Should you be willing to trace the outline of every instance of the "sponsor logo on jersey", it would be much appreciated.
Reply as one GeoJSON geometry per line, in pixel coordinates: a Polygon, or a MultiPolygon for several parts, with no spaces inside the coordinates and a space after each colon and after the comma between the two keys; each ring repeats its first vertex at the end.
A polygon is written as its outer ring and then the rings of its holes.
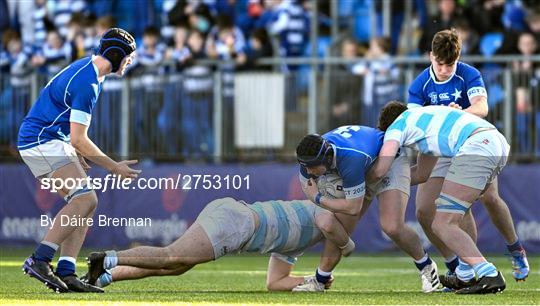
{"type": "Polygon", "coordinates": [[[439,96],[438,96],[441,101],[446,101],[450,100],[449,93],[447,92],[443,93],[440,93],[439,96]]]}

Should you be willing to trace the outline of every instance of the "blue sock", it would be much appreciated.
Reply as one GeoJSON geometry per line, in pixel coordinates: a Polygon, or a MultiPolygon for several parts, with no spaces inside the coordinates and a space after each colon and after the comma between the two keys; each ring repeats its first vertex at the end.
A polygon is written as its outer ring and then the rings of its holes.
{"type": "Polygon", "coordinates": [[[491,263],[487,262],[483,262],[473,266],[473,268],[477,275],[479,279],[486,276],[488,277],[492,277],[497,276],[497,270],[495,266],[491,263]]]}
{"type": "Polygon", "coordinates": [[[474,278],[475,274],[475,272],[471,266],[460,260],[459,259],[459,264],[455,271],[456,274],[459,279],[466,282],[474,278]]]}
{"type": "Polygon", "coordinates": [[[97,281],[97,285],[100,285],[98,286],[103,288],[103,287],[107,286],[113,282],[111,270],[106,270],[106,272],[99,276],[98,280],[97,281]]]}
{"type": "Polygon", "coordinates": [[[118,259],[117,254],[115,250],[110,250],[105,252],[106,254],[106,256],[104,260],[104,269],[111,269],[117,266],[118,262],[118,259]]]}
{"type": "Polygon", "coordinates": [[[460,262],[457,256],[455,256],[452,260],[448,261],[445,261],[445,264],[449,271],[453,273],[455,273],[456,268],[457,268],[460,263],[460,262]]]}
{"type": "Polygon", "coordinates": [[[509,245],[507,243],[507,248],[510,253],[516,252],[518,251],[522,251],[524,249],[519,239],[514,243],[509,245]]]}
{"type": "Polygon", "coordinates": [[[44,241],[42,241],[35,250],[33,254],[34,259],[41,261],[50,262],[51,262],[54,257],[55,253],[58,248],[58,245],[44,241]]]}
{"type": "Polygon", "coordinates": [[[56,274],[60,276],[66,276],[75,274],[75,265],[76,261],[75,258],[71,257],[67,257],[61,256],[63,257],[60,257],[57,265],[56,274]]]}
{"type": "Polygon", "coordinates": [[[321,283],[326,284],[331,278],[331,276],[332,272],[325,272],[317,268],[316,273],[316,278],[319,283],[321,283]]]}
{"type": "Polygon", "coordinates": [[[416,266],[420,271],[428,265],[429,265],[433,262],[432,261],[429,257],[427,253],[426,253],[424,257],[421,259],[417,261],[417,260],[414,261],[416,266]]]}

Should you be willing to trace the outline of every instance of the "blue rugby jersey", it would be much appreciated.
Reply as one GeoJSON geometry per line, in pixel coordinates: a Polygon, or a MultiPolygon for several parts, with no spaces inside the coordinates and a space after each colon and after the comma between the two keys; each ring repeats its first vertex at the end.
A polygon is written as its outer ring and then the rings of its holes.
{"type": "Polygon", "coordinates": [[[485,96],[487,99],[487,92],[480,72],[475,68],[462,62],[458,62],[455,70],[452,76],[446,81],[437,81],[431,66],[425,69],[411,84],[409,88],[409,97],[408,104],[409,108],[417,106],[438,105],[447,105],[453,102],[460,105],[464,109],[470,107],[470,100],[477,96],[485,96]]]}
{"type": "Polygon", "coordinates": [[[75,62],[65,68],[52,78],[41,92],[37,100],[23,121],[19,130],[18,141],[18,150],[28,149],[55,139],[67,142],[70,140],[70,121],[86,125],[90,124],[92,111],[97,101],[102,85],[98,80],[98,69],[92,62],[92,57],[86,57],[75,62]]]}
{"type": "MultiPolygon", "coordinates": [[[[347,199],[363,197],[365,194],[365,175],[376,159],[383,144],[384,132],[370,127],[364,126],[350,125],[352,126],[342,126],[327,133],[321,136],[330,143],[334,148],[334,154],[335,168],[330,171],[336,171],[343,181],[344,192],[347,199]]],[[[309,177],[305,167],[300,166],[300,181],[305,182],[309,177]]]]}
{"type": "Polygon", "coordinates": [[[297,200],[293,201],[273,201],[257,202],[247,206],[255,211],[259,219],[259,225],[250,241],[242,249],[248,252],[273,253],[277,253],[283,256],[286,261],[292,264],[296,263],[296,257],[301,255],[305,250],[323,239],[322,233],[315,224],[315,219],[318,211],[323,209],[306,200],[297,200]]]}
{"type": "Polygon", "coordinates": [[[464,111],[444,106],[429,106],[409,109],[400,115],[388,128],[385,135],[384,141],[395,140],[399,142],[401,146],[406,146],[417,150],[422,153],[436,156],[449,157],[455,156],[468,137],[478,128],[495,128],[492,124],[476,116],[464,111]]]}

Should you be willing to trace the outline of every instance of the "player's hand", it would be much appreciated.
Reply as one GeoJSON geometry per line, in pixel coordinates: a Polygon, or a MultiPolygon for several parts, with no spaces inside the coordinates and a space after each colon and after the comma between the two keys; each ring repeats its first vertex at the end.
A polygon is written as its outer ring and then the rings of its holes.
{"type": "Polygon", "coordinates": [[[307,198],[313,202],[315,201],[315,197],[316,197],[319,191],[316,183],[314,179],[312,178],[310,178],[305,185],[302,185],[302,188],[307,198]]]}
{"type": "Polygon", "coordinates": [[[137,178],[140,173],[142,172],[141,170],[137,170],[130,168],[129,164],[130,165],[136,164],[139,161],[135,160],[124,160],[126,161],[121,161],[117,163],[116,167],[112,170],[113,173],[124,179],[133,179],[137,178]]]}
{"type": "Polygon", "coordinates": [[[452,108],[460,109],[461,111],[462,107],[460,105],[454,102],[451,102],[448,106],[452,108]]]}

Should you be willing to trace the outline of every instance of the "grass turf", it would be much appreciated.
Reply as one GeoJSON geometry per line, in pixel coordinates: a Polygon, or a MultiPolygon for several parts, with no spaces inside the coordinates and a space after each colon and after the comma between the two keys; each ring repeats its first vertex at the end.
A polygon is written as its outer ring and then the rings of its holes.
{"type": "MultiPolygon", "coordinates": [[[[493,262],[501,268],[507,281],[507,289],[503,293],[494,295],[460,296],[450,293],[424,294],[420,292],[420,282],[415,267],[408,258],[384,255],[376,256],[358,256],[343,259],[334,275],[336,279],[331,290],[324,293],[270,293],[265,290],[265,283],[267,256],[229,256],[214,262],[198,266],[182,276],[173,276],[115,283],[106,288],[106,294],[56,294],[46,288],[35,280],[23,275],[20,267],[27,251],[2,249],[0,259],[0,305],[104,305],[103,301],[107,301],[106,305],[170,305],[178,303],[187,304],[257,304],[261,305],[274,304],[301,304],[305,305],[322,304],[334,305],[339,304],[461,304],[465,305],[478,304],[540,304],[540,258],[529,257],[533,270],[526,282],[517,283],[512,279],[509,259],[501,257],[489,257],[493,262]]],[[[318,262],[317,255],[308,255],[301,258],[295,268],[296,274],[304,275],[312,274],[318,262]]],[[[80,258],[77,268],[80,275],[86,272],[84,260],[80,258]]],[[[437,261],[441,267],[443,262],[437,257],[437,261]]]]}

